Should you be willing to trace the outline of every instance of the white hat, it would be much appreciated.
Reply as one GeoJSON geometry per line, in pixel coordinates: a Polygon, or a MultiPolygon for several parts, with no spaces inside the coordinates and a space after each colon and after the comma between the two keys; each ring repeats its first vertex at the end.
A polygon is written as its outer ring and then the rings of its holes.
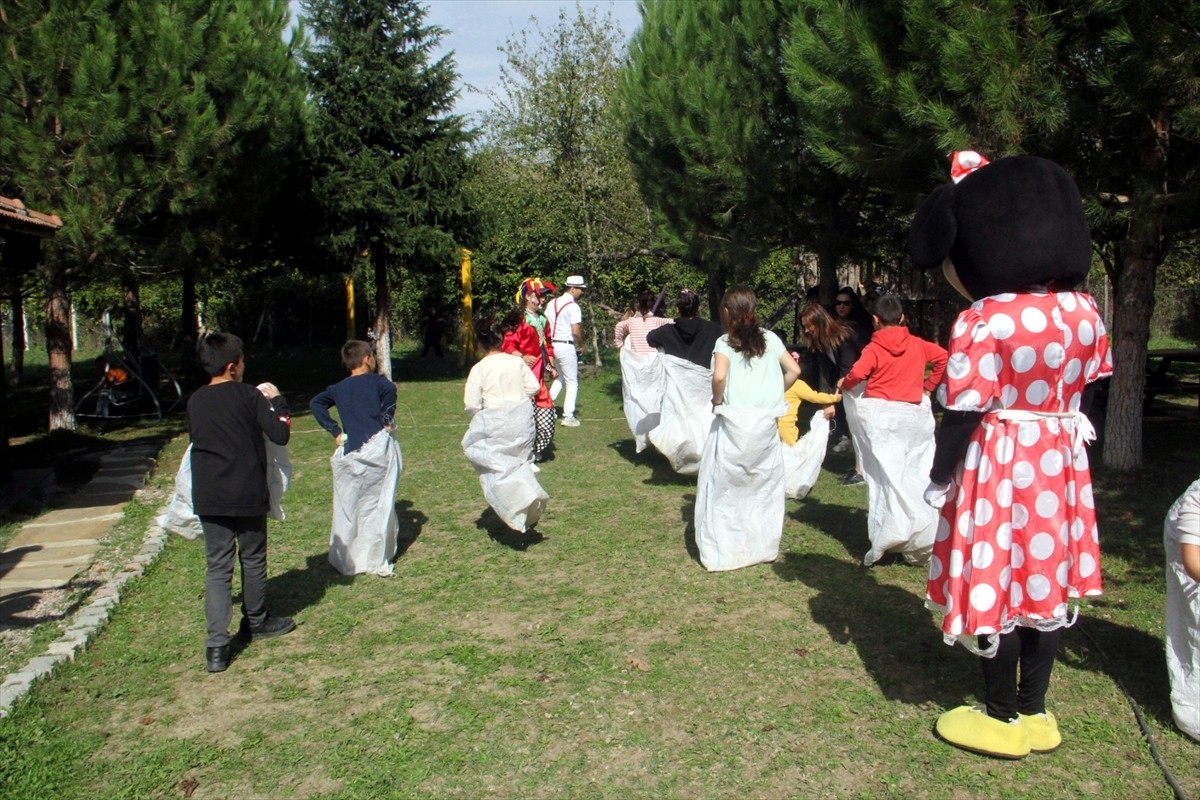
{"type": "Polygon", "coordinates": [[[567,277],[564,285],[568,288],[587,288],[582,276],[578,275],[572,275],[567,277]]]}

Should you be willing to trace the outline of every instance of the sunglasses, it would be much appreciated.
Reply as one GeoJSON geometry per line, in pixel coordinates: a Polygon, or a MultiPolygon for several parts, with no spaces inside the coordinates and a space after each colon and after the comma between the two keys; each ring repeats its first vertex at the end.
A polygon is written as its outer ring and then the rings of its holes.
{"type": "Polygon", "coordinates": [[[837,300],[835,302],[835,306],[850,306],[852,301],[845,301],[837,300]]]}

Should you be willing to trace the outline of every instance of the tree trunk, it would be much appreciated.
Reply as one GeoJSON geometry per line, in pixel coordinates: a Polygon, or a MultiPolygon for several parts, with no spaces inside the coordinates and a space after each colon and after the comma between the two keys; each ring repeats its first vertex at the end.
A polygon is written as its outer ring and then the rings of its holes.
{"type": "Polygon", "coordinates": [[[60,263],[48,264],[46,320],[45,331],[49,373],[49,409],[48,430],[52,432],[61,430],[72,431],[76,429],[73,390],[70,371],[71,367],[72,346],[70,326],[70,308],[67,292],[66,270],[60,263]]]}
{"type": "MultiPolygon", "coordinates": [[[[4,381],[0,381],[0,478],[7,476],[11,471],[7,425],[8,416],[7,407],[6,388],[4,381]]],[[[0,371],[4,366],[4,357],[3,338],[0,334],[0,371]]]]}
{"type": "Polygon", "coordinates": [[[181,349],[181,374],[194,376],[197,369],[197,359],[198,329],[196,313],[196,296],[195,275],[192,266],[185,261],[182,271],[182,280],[180,329],[182,342],[181,349]]]}
{"type": "Polygon", "coordinates": [[[1121,470],[1140,469],[1143,462],[1143,408],[1147,349],[1151,316],[1153,311],[1156,274],[1162,247],[1162,213],[1154,201],[1165,189],[1165,169],[1168,151],[1167,128],[1160,120],[1153,120],[1142,131],[1132,205],[1125,242],[1114,281],[1113,329],[1110,340],[1114,365],[1107,409],[1103,459],[1106,466],[1121,470]]]}
{"type": "Polygon", "coordinates": [[[25,332],[26,328],[21,277],[14,271],[11,278],[10,296],[11,304],[12,339],[13,344],[10,368],[8,372],[8,385],[15,387],[19,386],[23,377],[24,354],[26,349],[26,341],[25,332]]]}
{"type": "Polygon", "coordinates": [[[381,247],[372,250],[372,258],[374,265],[376,310],[374,321],[375,340],[374,344],[378,372],[391,380],[392,376],[391,359],[391,341],[390,318],[391,298],[388,280],[386,259],[381,247]]]}

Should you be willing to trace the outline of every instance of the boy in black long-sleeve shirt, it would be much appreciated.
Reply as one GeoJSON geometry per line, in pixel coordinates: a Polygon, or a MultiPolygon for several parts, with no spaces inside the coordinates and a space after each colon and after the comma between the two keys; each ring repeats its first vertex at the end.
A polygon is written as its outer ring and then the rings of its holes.
{"type": "Polygon", "coordinates": [[[207,564],[205,594],[205,609],[207,622],[206,665],[209,672],[225,671],[229,662],[232,580],[235,554],[242,567],[243,627],[253,640],[281,635],[296,628],[292,618],[270,616],[266,610],[266,516],[269,506],[265,436],[278,445],[286,444],[290,436],[290,418],[287,403],[272,384],[266,383],[257,388],[242,383],[244,360],[242,341],[232,334],[212,333],[202,340],[199,350],[200,361],[211,381],[192,395],[188,407],[192,455],[192,503],[204,531],[207,564]]]}

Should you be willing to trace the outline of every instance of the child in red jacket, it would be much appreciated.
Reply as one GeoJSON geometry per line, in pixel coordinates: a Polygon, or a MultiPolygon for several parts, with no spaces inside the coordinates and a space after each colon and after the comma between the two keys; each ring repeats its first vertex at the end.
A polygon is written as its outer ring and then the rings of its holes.
{"type": "Polygon", "coordinates": [[[877,329],[851,370],[839,384],[841,389],[849,390],[866,380],[865,397],[919,404],[923,395],[928,396],[941,382],[947,363],[947,351],[938,345],[911,334],[903,324],[905,319],[901,302],[895,295],[888,294],[878,298],[873,316],[877,329]],[[933,367],[929,377],[925,378],[925,368],[930,363],[933,367]]]}

